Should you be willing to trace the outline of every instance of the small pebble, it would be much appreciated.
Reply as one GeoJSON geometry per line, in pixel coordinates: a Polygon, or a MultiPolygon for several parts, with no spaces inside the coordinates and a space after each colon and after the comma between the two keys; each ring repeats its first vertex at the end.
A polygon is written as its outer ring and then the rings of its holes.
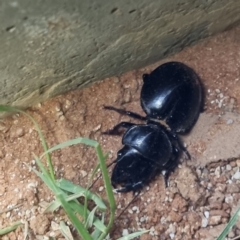
{"type": "Polygon", "coordinates": [[[233,124],[233,119],[228,119],[226,122],[226,124],[231,125],[229,124],[233,124]]]}
{"type": "Polygon", "coordinates": [[[232,177],[232,179],[240,179],[240,175],[239,168],[238,170],[232,177]]]}
{"type": "Polygon", "coordinates": [[[204,217],[202,218],[202,222],[201,226],[204,228],[206,228],[208,224],[208,219],[204,217]]]}
{"type": "Polygon", "coordinates": [[[240,160],[239,158],[236,162],[236,164],[239,168],[240,166],[240,160]]]}
{"type": "Polygon", "coordinates": [[[129,233],[128,229],[123,229],[122,234],[122,236],[126,236],[130,234],[129,233]]]}
{"type": "Polygon", "coordinates": [[[153,236],[155,235],[155,228],[152,226],[150,229],[150,233],[149,234],[153,236]]]}
{"type": "Polygon", "coordinates": [[[196,171],[197,175],[200,177],[202,173],[201,170],[202,169],[197,168],[196,171]]]}
{"type": "Polygon", "coordinates": [[[221,173],[221,169],[219,165],[215,170],[215,176],[219,178],[221,173]]]}
{"type": "Polygon", "coordinates": [[[170,233],[169,235],[171,239],[174,239],[175,235],[174,233],[170,233]]]}
{"type": "Polygon", "coordinates": [[[172,233],[176,233],[176,229],[174,225],[172,223],[170,224],[169,225],[168,231],[172,233]]]}
{"type": "Polygon", "coordinates": [[[209,219],[209,225],[210,225],[214,226],[220,224],[221,222],[221,220],[222,216],[217,215],[219,216],[211,216],[209,219]]]}
{"type": "Polygon", "coordinates": [[[165,224],[166,222],[166,218],[165,217],[161,217],[160,221],[162,223],[160,224],[165,224]]]}
{"type": "Polygon", "coordinates": [[[59,230],[60,227],[59,224],[55,223],[57,222],[51,221],[51,227],[54,231],[59,230]]]}
{"type": "Polygon", "coordinates": [[[135,212],[139,213],[139,207],[135,206],[133,206],[132,209],[132,211],[137,211],[135,212]]]}
{"type": "Polygon", "coordinates": [[[218,104],[218,108],[221,108],[223,103],[223,99],[221,99],[218,104]]]}
{"type": "Polygon", "coordinates": [[[22,137],[24,134],[24,132],[23,128],[18,128],[16,131],[16,137],[22,137]]]}
{"type": "Polygon", "coordinates": [[[225,198],[225,202],[231,204],[232,204],[233,200],[233,196],[231,195],[227,195],[225,198]]]}
{"type": "Polygon", "coordinates": [[[212,183],[209,182],[207,185],[207,189],[209,190],[212,189],[213,186],[212,183]]]}
{"type": "Polygon", "coordinates": [[[87,172],[83,170],[80,170],[80,173],[83,178],[86,176],[87,176],[87,172]]]}
{"type": "Polygon", "coordinates": [[[231,165],[227,164],[226,167],[227,172],[228,171],[232,170],[232,169],[231,165]]]}
{"type": "Polygon", "coordinates": [[[61,117],[63,114],[63,112],[62,111],[58,111],[56,114],[57,117],[61,117]]]}
{"type": "Polygon", "coordinates": [[[60,104],[56,104],[58,105],[55,107],[56,112],[59,112],[61,109],[60,104]]]}
{"type": "Polygon", "coordinates": [[[232,231],[231,230],[228,234],[228,238],[231,238],[232,239],[236,236],[234,232],[232,231]]]}
{"type": "Polygon", "coordinates": [[[233,104],[235,103],[235,99],[234,98],[230,98],[230,103],[233,104]]]}
{"type": "Polygon", "coordinates": [[[72,104],[71,103],[69,100],[66,100],[65,104],[66,102],[65,108],[70,108],[68,107],[72,104]]]}
{"type": "Polygon", "coordinates": [[[204,211],[204,215],[206,218],[207,220],[209,217],[209,211],[204,211]]]}
{"type": "Polygon", "coordinates": [[[58,118],[62,121],[65,120],[65,116],[63,115],[62,115],[58,118]]]}
{"type": "Polygon", "coordinates": [[[133,214],[133,211],[130,209],[128,209],[128,212],[131,214],[133,214]]]}
{"type": "Polygon", "coordinates": [[[3,131],[3,133],[6,128],[6,125],[2,122],[0,122],[0,131],[3,131]]]}

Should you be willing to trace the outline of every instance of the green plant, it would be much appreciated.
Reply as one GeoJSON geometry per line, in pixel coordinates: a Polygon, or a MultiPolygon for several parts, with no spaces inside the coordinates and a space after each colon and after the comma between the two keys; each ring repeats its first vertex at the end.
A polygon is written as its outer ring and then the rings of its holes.
{"type": "MultiPolygon", "coordinates": [[[[35,159],[40,171],[32,168],[32,170],[37,174],[53,193],[56,199],[48,205],[44,212],[53,211],[60,207],[64,209],[76,231],[81,238],[85,240],[98,240],[105,239],[109,234],[114,222],[116,205],[105,161],[108,155],[104,154],[98,142],[85,138],[81,138],[73,139],[57,145],[49,149],[41,130],[36,121],[28,114],[22,110],[7,106],[0,105],[0,111],[17,112],[25,115],[33,122],[38,133],[43,146],[44,152],[40,157],[34,155],[35,159]],[[55,176],[50,153],[56,150],[66,147],[78,144],[79,143],[94,147],[98,158],[98,163],[92,174],[90,179],[93,179],[95,173],[100,168],[103,177],[106,193],[108,200],[108,208],[105,204],[102,199],[87,188],[80,187],[65,179],[57,180],[55,176]],[[95,207],[91,210],[88,209],[88,201],[91,200],[95,203],[95,207]],[[105,213],[108,209],[110,215],[109,220],[106,224],[105,219],[105,213]],[[42,160],[46,156],[48,169],[43,165],[42,160]],[[78,200],[79,197],[84,197],[84,204],[80,203],[78,200]],[[78,216],[81,216],[81,221],[78,216]]],[[[69,230],[64,222],[60,222],[60,228],[62,233],[66,239],[73,239],[69,230]]],[[[121,238],[118,240],[125,240],[132,239],[148,231],[140,231],[121,238]]],[[[21,224],[19,222],[13,225],[9,230],[9,228],[2,232],[2,235],[14,230],[21,224]]]]}
{"type": "Polygon", "coordinates": [[[12,225],[2,229],[0,229],[0,236],[4,235],[15,230],[16,229],[21,225],[22,225],[22,222],[20,221],[16,221],[18,222],[14,222],[12,225]]]}
{"type": "Polygon", "coordinates": [[[239,218],[240,212],[240,206],[235,213],[229,221],[225,228],[224,229],[217,239],[218,240],[225,240],[226,237],[234,225],[235,225],[239,218]]]}

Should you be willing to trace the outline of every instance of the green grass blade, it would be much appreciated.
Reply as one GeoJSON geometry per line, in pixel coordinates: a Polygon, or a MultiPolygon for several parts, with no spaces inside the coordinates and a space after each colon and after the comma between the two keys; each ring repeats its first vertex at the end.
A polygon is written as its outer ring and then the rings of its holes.
{"type": "MultiPolygon", "coordinates": [[[[73,211],[77,213],[81,216],[83,217],[84,215],[84,207],[81,203],[73,201],[72,200],[69,204],[73,211]]],[[[44,213],[51,212],[55,211],[57,209],[61,206],[61,202],[57,199],[50,203],[48,207],[44,210],[44,213]]],[[[100,231],[102,232],[106,232],[106,226],[96,217],[94,217],[93,225],[100,231]]],[[[68,201],[69,200],[67,196],[66,201],[68,201]]],[[[88,214],[91,212],[89,211],[86,213],[88,214]]]]}
{"type": "MultiPolygon", "coordinates": [[[[100,164],[99,162],[93,170],[91,174],[91,178],[90,176],[91,181],[92,181],[95,175],[100,168],[100,164]]],[[[105,157],[105,159],[106,159],[106,158],[105,157]]]]}
{"type": "Polygon", "coordinates": [[[93,140],[91,140],[87,138],[83,138],[79,137],[79,138],[69,140],[54,146],[54,147],[51,148],[45,151],[40,157],[41,160],[44,156],[45,155],[50,153],[56,150],[57,150],[74,145],[79,144],[81,143],[89,146],[96,147],[98,144],[99,143],[93,140]]]}
{"type": "MultiPolygon", "coordinates": [[[[99,162],[93,170],[90,178],[91,180],[92,181],[94,177],[94,176],[100,168],[100,164],[99,162]]],[[[105,153],[104,159],[107,159],[109,154],[108,152],[106,155],[105,153]]]]}
{"type": "MultiPolygon", "coordinates": [[[[84,199],[84,215],[83,216],[85,228],[87,225],[86,224],[88,216],[88,199],[86,196],[84,199]]],[[[85,195],[87,195],[87,190],[86,188],[85,195]]]]}
{"type": "Polygon", "coordinates": [[[233,226],[235,225],[239,218],[240,212],[240,207],[239,207],[236,212],[229,221],[227,225],[224,229],[220,235],[217,239],[218,240],[224,240],[227,235],[230,231],[233,226]]]}
{"type": "MultiPolygon", "coordinates": [[[[28,117],[33,123],[39,135],[39,137],[41,141],[44,151],[47,152],[47,149],[48,151],[48,146],[46,142],[42,132],[39,126],[33,117],[25,112],[25,111],[12,107],[3,105],[0,105],[0,112],[11,112],[20,113],[28,117]]],[[[50,155],[48,153],[46,154],[47,160],[47,161],[50,173],[52,179],[55,179],[54,170],[51,160],[50,155]]]]}
{"type": "Polygon", "coordinates": [[[41,179],[48,187],[51,191],[54,191],[55,187],[53,182],[46,176],[40,172],[39,173],[36,169],[32,169],[32,172],[33,170],[35,174],[40,178],[41,178],[41,179]]]}
{"type": "Polygon", "coordinates": [[[130,240],[140,236],[144,234],[145,233],[149,232],[149,230],[142,230],[144,231],[140,231],[132,233],[126,236],[122,237],[116,240],[130,240]]]}
{"type": "Polygon", "coordinates": [[[107,167],[106,165],[104,156],[100,145],[97,143],[96,147],[95,147],[100,165],[101,170],[103,177],[105,188],[107,195],[109,203],[110,209],[110,217],[109,222],[107,226],[106,233],[102,233],[100,237],[99,236],[99,240],[103,240],[109,232],[113,225],[114,217],[115,215],[116,205],[113,193],[112,187],[108,173],[107,167]]]}
{"type": "MultiPolygon", "coordinates": [[[[100,235],[102,234],[100,233],[105,231],[101,231],[97,228],[95,228],[95,229],[92,234],[93,235],[91,235],[94,240],[98,240],[100,235]]],[[[105,214],[103,211],[102,216],[101,223],[104,224],[105,214]]]]}
{"type": "Polygon", "coordinates": [[[51,148],[45,153],[40,157],[40,158],[44,156],[44,154],[60,149],[64,147],[70,146],[81,143],[87,145],[94,147],[96,151],[100,165],[100,166],[102,173],[105,187],[110,207],[110,219],[106,229],[106,231],[102,232],[101,236],[100,236],[99,240],[103,240],[106,236],[110,230],[113,224],[115,214],[116,206],[116,205],[111,184],[108,174],[104,156],[101,148],[98,142],[85,138],[79,138],[71,140],[70,140],[63,143],[57,145],[51,148]]]}
{"type": "Polygon", "coordinates": [[[39,172],[35,169],[30,167],[35,173],[36,174],[40,177],[47,186],[54,192],[56,190],[56,186],[53,179],[44,166],[37,156],[34,153],[34,156],[36,163],[41,171],[42,172],[39,172]]]}
{"type": "Polygon", "coordinates": [[[22,222],[18,221],[19,222],[14,222],[11,226],[1,229],[0,230],[0,236],[2,236],[11,232],[18,228],[21,224],[22,226],[22,222]]]}
{"type": "MultiPolygon", "coordinates": [[[[44,211],[44,213],[50,212],[54,212],[56,210],[61,206],[61,202],[57,201],[59,200],[55,200],[53,201],[48,205],[44,211]]],[[[84,195],[81,193],[76,194],[78,193],[75,194],[69,195],[64,199],[68,202],[73,201],[71,200],[75,200],[80,197],[84,195]]],[[[83,207],[84,206],[80,203],[77,204],[79,204],[83,207]]]]}
{"type": "MultiPolygon", "coordinates": [[[[77,201],[71,201],[69,204],[72,210],[77,213],[81,216],[83,217],[84,215],[84,206],[80,203],[77,201]]],[[[50,203],[46,209],[45,208],[44,213],[51,212],[55,211],[57,209],[61,206],[61,202],[57,199],[50,203]]],[[[96,217],[95,216],[93,223],[93,224],[98,230],[102,232],[106,232],[106,226],[96,217]]],[[[70,198],[66,197],[66,201],[70,200],[68,199],[70,198]]],[[[89,214],[90,212],[91,211],[86,212],[89,214]]]]}
{"type": "MultiPolygon", "coordinates": [[[[72,201],[70,207],[71,205],[72,210],[77,212],[80,216],[83,216],[84,212],[83,205],[78,204],[80,203],[76,204],[78,203],[72,201]]],[[[106,227],[96,216],[94,219],[93,225],[100,230],[100,231],[105,233],[106,231],[106,227]]]]}
{"type": "Polygon", "coordinates": [[[99,229],[95,228],[95,229],[91,235],[91,237],[94,239],[92,240],[97,240],[99,237],[101,233],[101,231],[99,229]]]}
{"type": "MultiPolygon", "coordinates": [[[[47,171],[37,157],[35,157],[37,165],[38,165],[42,172],[43,173],[41,173],[34,169],[33,170],[45,183],[54,193],[57,199],[61,204],[58,206],[62,205],[62,206],[65,210],[68,216],[70,215],[74,215],[74,212],[77,211],[82,217],[84,213],[84,209],[82,204],[81,206],[79,202],[70,201],[68,204],[67,200],[66,200],[68,196],[64,193],[62,191],[53,181],[50,177],[47,171]],[[61,199],[60,199],[56,196],[61,196],[61,199]],[[64,197],[64,201],[60,200],[64,197]],[[66,203],[63,207],[63,202],[66,203]]],[[[85,228],[83,231],[84,226],[79,220],[76,216],[71,218],[75,219],[72,223],[78,231],[79,232],[86,232],[88,233],[85,228]]],[[[96,227],[104,232],[106,231],[106,227],[102,224],[100,220],[96,218],[94,218],[94,223],[93,223],[96,227]]],[[[89,235],[88,238],[91,235],[87,234],[89,235]]]]}
{"type": "Polygon", "coordinates": [[[88,240],[92,240],[92,239],[90,235],[87,230],[74,213],[71,208],[70,205],[65,199],[62,193],[61,193],[56,196],[60,201],[62,206],[66,212],[70,220],[78,232],[78,234],[83,238],[81,239],[88,240]]]}
{"type": "MultiPolygon", "coordinates": [[[[86,193],[86,189],[69,181],[65,179],[61,179],[56,182],[57,186],[58,186],[62,189],[71,193],[86,193]]],[[[98,207],[100,209],[104,211],[108,208],[106,206],[102,199],[95,194],[89,190],[87,192],[87,196],[85,195],[87,198],[93,200],[98,207]]]]}
{"type": "Polygon", "coordinates": [[[65,222],[61,221],[60,222],[60,230],[63,235],[64,236],[66,240],[74,240],[74,239],[68,226],[66,226],[65,222]]]}
{"type": "Polygon", "coordinates": [[[47,205],[46,209],[45,207],[43,213],[53,212],[57,210],[61,205],[61,203],[57,200],[55,200],[51,202],[47,205]]]}
{"type": "Polygon", "coordinates": [[[86,221],[85,226],[87,229],[92,227],[93,225],[94,220],[96,211],[98,208],[96,205],[93,210],[89,213],[86,221]]]}

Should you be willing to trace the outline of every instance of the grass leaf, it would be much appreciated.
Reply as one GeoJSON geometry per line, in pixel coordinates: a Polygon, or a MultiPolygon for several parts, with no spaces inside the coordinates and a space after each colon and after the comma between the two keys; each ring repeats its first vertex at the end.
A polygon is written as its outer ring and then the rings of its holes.
{"type": "Polygon", "coordinates": [[[232,228],[236,223],[238,221],[240,213],[240,207],[239,207],[236,212],[229,221],[227,225],[224,229],[220,235],[217,239],[218,240],[224,240],[225,238],[232,228]]]}
{"type": "Polygon", "coordinates": [[[56,196],[60,201],[62,206],[66,212],[70,220],[75,227],[78,232],[78,234],[83,238],[81,239],[88,240],[92,240],[92,239],[86,228],[84,226],[74,213],[68,202],[65,199],[63,195],[61,193],[56,196]]]}
{"type": "Polygon", "coordinates": [[[149,230],[145,230],[141,231],[135,232],[123,237],[122,237],[117,240],[130,240],[140,236],[144,234],[145,233],[149,232],[149,230]]]}
{"type": "Polygon", "coordinates": [[[65,179],[59,179],[56,184],[62,189],[71,193],[84,193],[86,198],[93,200],[98,207],[100,209],[104,211],[108,208],[106,206],[102,199],[95,194],[89,190],[87,190],[87,197],[86,194],[86,189],[69,181],[65,179]]]}
{"type": "Polygon", "coordinates": [[[2,236],[13,231],[18,228],[18,226],[22,225],[22,222],[20,221],[16,221],[18,222],[14,222],[11,226],[1,229],[0,230],[0,236],[2,236]]]}
{"type": "Polygon", "coordinates": [[[66,226],[65,222],[61,221],[60,222],[60,230],[63,235],[64,236],[66,240],[74,240],[74,239],[68,226],[66,226]]]}
{"type": "Polygon", "coordinates": [[[85,224],[86,228],[91,228],[93,226],[93,222],[95,217],[95,213],[98,208],[96,205],[93,210],[88,214],[88,217],[85,224]]]}

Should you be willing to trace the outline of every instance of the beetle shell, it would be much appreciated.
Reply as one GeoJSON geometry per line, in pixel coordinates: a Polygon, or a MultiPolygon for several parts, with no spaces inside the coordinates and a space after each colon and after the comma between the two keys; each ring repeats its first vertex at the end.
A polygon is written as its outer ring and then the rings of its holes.
{"type": "Polygon", "coordinates": [[[137,150],[133,148],[128,146],[124,146],[118,153],[117,162],[113,170],[111,178],[111,182],[114,187],[118,185],[122,185],[122,188],[117,190],[119,192],[135,191],[143,187],[143,185],[150,181],[156,174],[156,170],[155,163],[143,157],[137,150]]]}
{"type": "Polygon", "coordinates": [[[152,73],[143,75],[143,79],[144,83],[141,92],[141,105],[148,117],[155,119],[165,119],[167,124],[173,132],[180,133],[186,133],[192,128],[198,118],[202,105],[202,87],[198,76],[193,70],[184,64],[179,62],[168,62],[155,69],[152,73]]]}
{"type": "Polygon", "coordinates": [[[172,146],[166,131],[163,126],[159,125],[156,125],[151,124],[147,125],[136,125],[132,127],[125,133],[123,137],[122,142],[123,145],[127,145],[132,147],[139,151],[145,158],[155,161],[157,161],[162,164],[160,165],[165,165],[169,158],[170,158],[172,151],[172,146]]]}
{"type": "Polygon", "coordinates": [[[178,151],[176,146],[171,142],[166,129],[158,123],[144,125],[135,125],[127,130],[123,137],[122,143],[125,145],[117,154],[116,164],[113,170],[111,181],[113,186],[120,185],[123,187],[117,190],[120,192],[135,191],[140,189],[154,178],[156,174],[164,170],[171,172],[176,166],[180,151],[178,151]]]}

